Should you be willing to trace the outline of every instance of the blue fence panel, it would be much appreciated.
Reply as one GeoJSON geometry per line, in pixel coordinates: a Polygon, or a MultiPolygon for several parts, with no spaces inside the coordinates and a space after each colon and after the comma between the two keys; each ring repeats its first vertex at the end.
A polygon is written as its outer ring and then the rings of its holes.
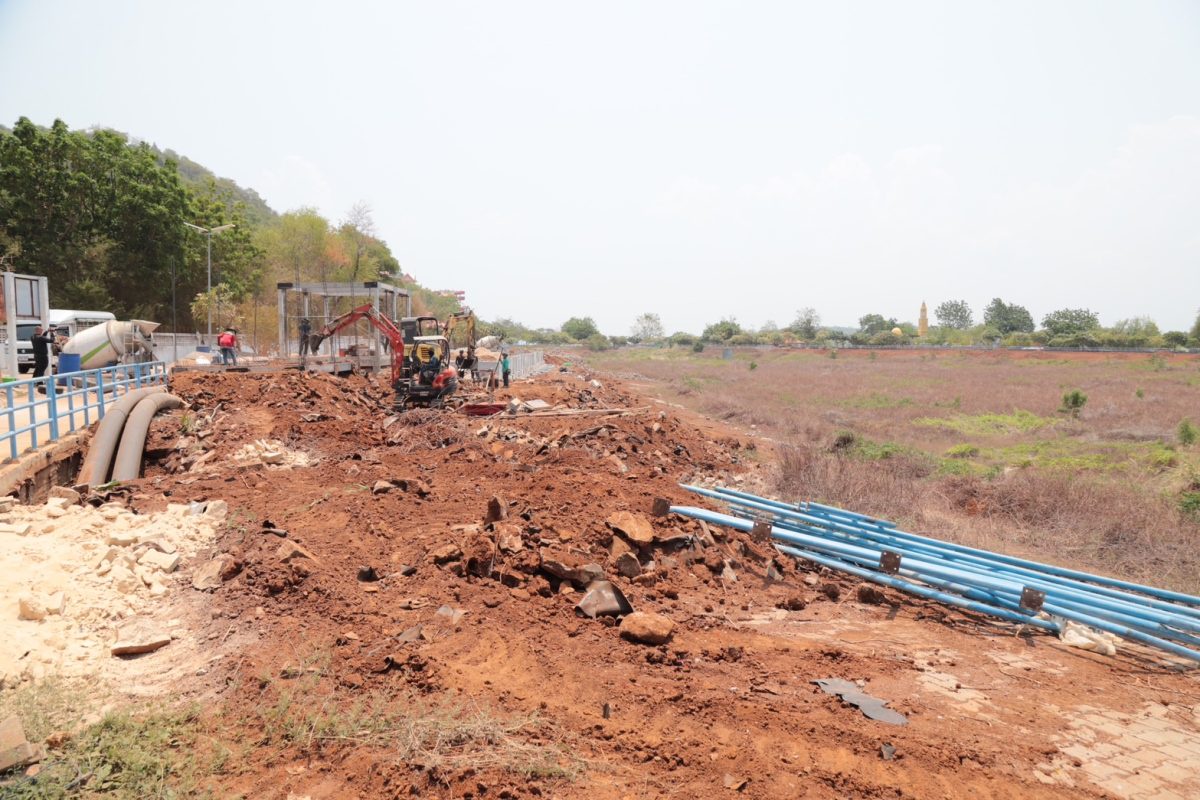
{"type": "Polygon", "coordinates": [[[7,459],[16,460],[24,450],[35,450],[49,442],[57,441],[61,435],[88,427],[95,420],[103,418],[106,407],[128,391],[145,386],[166,385],[169,380],[164,362],[145,362],[72,372],[7,382],[2,384],[5,409],[0,414],[0,453],[7,451],[7,459]],[[22,446],[21,436],[29,434],[28,446],[22,446]]]}

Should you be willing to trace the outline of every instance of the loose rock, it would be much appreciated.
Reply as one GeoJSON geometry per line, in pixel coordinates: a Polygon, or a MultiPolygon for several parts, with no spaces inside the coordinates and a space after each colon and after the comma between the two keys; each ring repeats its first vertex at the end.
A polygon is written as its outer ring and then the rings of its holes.
{"type": "Polygon", "coordinates": [[[639,545],[648,545],[654,542],[654,529],[649,520],[642,516],[626,511],[618,511],[611,515],[607,521],[608,525],[639,545]]]}
{"type": "Polygon", "coordinates": [[[858,601],[865,604],[879,605],[888,603],[886,594],[877,586],[871,583],[861,583],[856,588],[856,597],[858,601]]]}
{"type": "Polygon", "coordinates": [[[230,554],[220,554],[204,564],[193,573],[192,582],[193,588],[203,591],[214,590],[220,587],[223,583],[238,572],[236,560],[230,554]]]}
{"type": "Polygon", "coordinates": [[[665,616],[651,612],[635,612],[624,617],[620,625],[620,633],[623,638],[636,642],[653,645],[659,645],[668,642],[672,637],[674,626],[674,622],[665,616]]]}
{"type": "Polygon", "coordinates": [[[119,629],[116,643],[111,648],[112,655],[116,656],[148,653],[166,646],[171,640],[170,634],[156,629],[147,624],[135,624],[119,629]]]}

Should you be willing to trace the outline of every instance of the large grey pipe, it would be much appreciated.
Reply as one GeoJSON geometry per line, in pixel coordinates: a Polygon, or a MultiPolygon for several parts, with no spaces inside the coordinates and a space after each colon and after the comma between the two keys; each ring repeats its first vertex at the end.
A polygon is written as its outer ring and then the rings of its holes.
{"type": "Polygon", "coordinates": [[[161,410],[182,407],[183,401],[172,394],[156,393],[146,397],[138,403],[128,418],[114,462],[112,477],[113,481],[125,481],[137,479],[141,472],[143,453],[150,423],[153,417],[161,410]]]}
{"type": "Polygon", "coordinates": [[[138,402],[151,394],[165,392],[165,386],[153,386],[129,391],[106,409],[105,415],[93,436],[79,475],[78,482],[90,486],[100,485],[106,482],[114,452],[118,444],[128,416],[138,402]]]}

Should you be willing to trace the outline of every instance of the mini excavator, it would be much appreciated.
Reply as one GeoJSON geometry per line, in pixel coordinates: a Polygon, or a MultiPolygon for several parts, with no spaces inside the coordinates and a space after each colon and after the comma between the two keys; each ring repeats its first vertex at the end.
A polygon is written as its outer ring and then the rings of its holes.
{"type": "Polygon", "coordinates": [[[361,320],[366,320],[385,337],[391,354],[391,383],[396,394],[395,407],[399,411],[411,407],[439,407],[457,390],[458,373],[450,362],[450,348],[448,338],[439,331],[436,321],[433,317],[432,334],[425,334],[426,327],[416,324],[406,330],[378,312],[371,303],[358,307],[332,320],[317,332],[309,335],[310,352],[316,352],[325,339],[361,320]]]}

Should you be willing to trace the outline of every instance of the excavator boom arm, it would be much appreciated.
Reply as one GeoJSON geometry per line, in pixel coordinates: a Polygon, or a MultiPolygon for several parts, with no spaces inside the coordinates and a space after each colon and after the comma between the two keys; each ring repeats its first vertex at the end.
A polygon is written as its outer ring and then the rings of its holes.
{"type": "Polygon", "coordinates": [[[381,333],[388,341],[392,352],[392,380],[393,384],[400,378],[404,357],[404,341],[402,333],[395,323],[381,314],[370,303],[355,308],[331,321],[310,337],[311,347],[313,353],[325,339],[363,319],[367,321],[381,333]]]}

